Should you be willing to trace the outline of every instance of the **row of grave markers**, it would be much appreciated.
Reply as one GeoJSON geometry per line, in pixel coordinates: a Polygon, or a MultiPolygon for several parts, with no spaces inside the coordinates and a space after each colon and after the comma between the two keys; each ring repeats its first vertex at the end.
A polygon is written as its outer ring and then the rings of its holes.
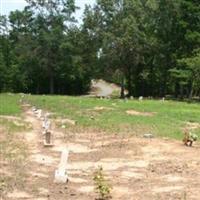
{"type": "MultiPolygon", "coordinates": [[[[33,109],[32,109],[34,113],[38,119],[42,120],[42,126],[43,130],[42,135],[44,136],[44,140],[43,141],[44,147],[50,147],[54,146],[53,142],[52,141],[52,136],[51,123],[49,119],[48,120],[49,114],[50,113],[47,113],[43,115],[43,113],[41,109],[36,109],[38,108],[33,107],[33,109]]],[[[54,182],[57,183],[66,183],[68,179],[67,172],[67,166],[69,151],[67,148],[62,151],[61,156],[60,162],[57,169],[56,168],[55,173],[54,182]]]]}

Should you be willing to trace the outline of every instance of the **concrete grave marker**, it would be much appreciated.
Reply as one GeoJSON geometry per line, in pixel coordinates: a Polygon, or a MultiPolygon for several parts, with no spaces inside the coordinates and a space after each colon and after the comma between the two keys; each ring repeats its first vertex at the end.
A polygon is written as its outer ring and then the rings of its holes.
{"type": "Polygon", "coordinates": [[[44,134],[44,138],[45,136],[44,141],[44,145],[45,147],[49,147],[53,146],[53,144],[51,140],[52,140],[51,133],[50,131],[45,131],[44,134]]]}
{"type": "Polygon", "coordinates": [[[37,117],[40,119],[42,116],[42,110],[40,108],[37,113],[37,117]]]}
{"type": "Polygon", "coordinates": [[[60,162],[58,166],[58,168],[55,172],[55,177],[54,182],[57,183],[66,183],[68,179],[67,171],[67,167],[68,159],[69,151],[68,149],[64,149],[61,154],[61,158],[60,162]]]}
{"type": "Polygon", "coordinates": [[[34,109],[34,114],[35,112],[36,117],[40,118],[42,115],[42,110],[40,109],[36,110],[38,109],[34,109]]]}
{"type": "Polygon", "coordinates": [[[142,101],[143,100],[143,96],[140,96],[139,99],[139,101],[142,101]]]}
{"type": "Polygon", "coordinates": [[[145,138],[150,138],[148,139],[154,138],[154,135],[150,133],[147,133],[142,136],[145,138]]]}
{"type": "Polygon", "coordinates": [[[51,125],[51,122],[48,120],[44,120],[42,124],[42,126],[45,130],[49,130],[51,125]]]}
{"type": "Polygon", "coordinates": [[[36,107],[33,107],[32,110],[33,112],[37,111],[36,107]]]}

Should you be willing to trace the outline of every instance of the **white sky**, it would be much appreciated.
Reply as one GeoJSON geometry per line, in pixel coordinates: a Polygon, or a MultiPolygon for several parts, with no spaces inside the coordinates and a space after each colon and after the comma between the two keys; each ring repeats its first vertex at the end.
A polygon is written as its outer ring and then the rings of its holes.
{"type": "MultiPolygon", "coordinates": [[[[0,14],[3,15],[8,15],[10,11],[13,11],[19,9],[17,10],[22,10],[26,5],[26,4],[25,0],[0,0],[0,14]]],[[[82,9],[78,10],[76,14],[76,19],[77,17],[78,21],[81,21],[81,16],[82,16],[85,4],[92,4],[90,5],[94,4],[95,0],[74,0],[76,1],[76,5],[82,9]]]]}

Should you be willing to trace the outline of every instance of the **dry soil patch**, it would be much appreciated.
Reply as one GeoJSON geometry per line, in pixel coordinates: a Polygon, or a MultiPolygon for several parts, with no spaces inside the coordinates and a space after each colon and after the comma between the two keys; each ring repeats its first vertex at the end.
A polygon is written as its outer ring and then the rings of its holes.
{"type": "Polygon", "coordinates": [[[133,110],[128,110],[125,112],[129,115],[140,116],[146,116],[150,117],[155,115],[157,113],[149,112],[141,112],[133,110]]]}

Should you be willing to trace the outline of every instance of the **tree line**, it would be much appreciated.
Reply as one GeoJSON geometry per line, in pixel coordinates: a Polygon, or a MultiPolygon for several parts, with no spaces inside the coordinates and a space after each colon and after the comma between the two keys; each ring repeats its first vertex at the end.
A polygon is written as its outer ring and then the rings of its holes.
{"type": "Polygon", "coordinates": [[[87,93],[90,87],[91,79],[102,78],[121,85],[121,97],[124,97],[124,89],[128,89],[128,96],[159,96],[172,95],[176,97],[189,97],[200,96],[200,7],[199,0],[97,0],[94,6],[85,6],[82,25],[76,22],[75,15],[77,8],[74,0],[27,0],[28,5],[21,11],[17,10],[12,12],[7,16],[0,16],[0,91],[23,92],[38,94],[71,94],[75,95],[87,93]]]}

